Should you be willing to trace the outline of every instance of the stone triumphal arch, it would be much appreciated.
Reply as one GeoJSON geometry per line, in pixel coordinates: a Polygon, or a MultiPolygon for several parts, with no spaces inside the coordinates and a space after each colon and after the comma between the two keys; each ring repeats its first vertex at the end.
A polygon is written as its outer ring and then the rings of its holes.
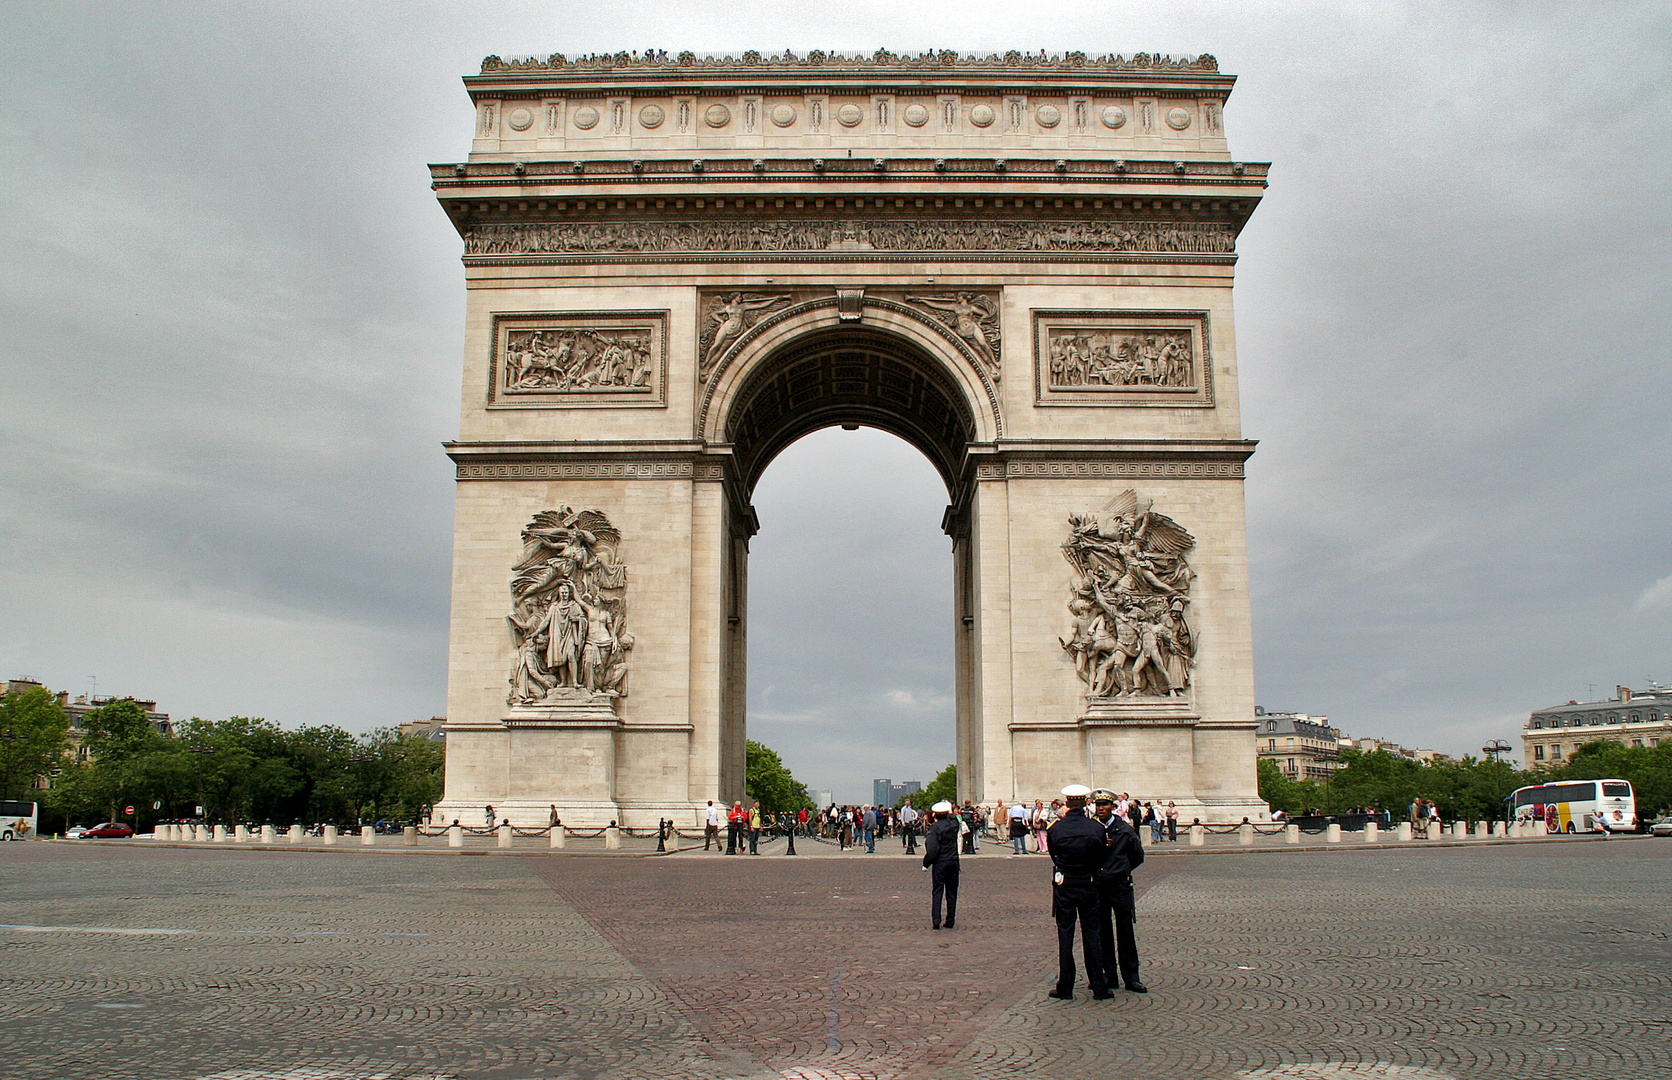
{"type": "Polygon", "coordinates": [[[444,816],[474,819],[488,802],[517,823],[543,823],[553,804],[570,824],[694,822],[704,804],[743,796],[748,555],[754,485],[777,452],[813,430],[840,424],[880,427],[920,448],[946,481],[955,595],[957,767],[962,795],[981,801],[1046,796],[1073,779],[1177,801],[1188,820],[1256,816],[1252,660],[1242,481],[1252,444],[1241,439],[1231,301],[1235,238],[1262,195],[1266,166],[1231,161],[1221,112],[1234,81],[1211,58],[906,55],[653,55],[487,61],[466,83],[477,112],[469,160],[432,167],[434,190],[463,239],[468,301],[460,440],[447,446],[458,475],[444,816]]]}

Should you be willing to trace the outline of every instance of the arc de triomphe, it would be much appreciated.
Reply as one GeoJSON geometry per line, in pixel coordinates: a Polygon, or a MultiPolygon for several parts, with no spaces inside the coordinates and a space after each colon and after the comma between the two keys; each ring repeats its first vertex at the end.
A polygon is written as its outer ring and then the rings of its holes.
{"type": "Polygon", "coordinates": [[[1258,818],[1243,470],[1254,445],[1241,437],[1231,297],[1235,238],[1263,194],[1266,165],[1231,161],[1222,120],[1233,81],[1211,58],[890,55],[859,58],[814,54],[716,59],[658,54],[486,62],[466,83],[476,109],[469,161],[431,167],[437,198],[463,238],[468,297],[460,439],[447,447],[458,473],[444,801],[437,815],[475,822],[488,802],[518,824],[544,824],[551,804],[572,824],[695,822],[705,803],[744,795],[747,566],[754,484],[777,453],[805,434],[837,423],[876,426],[916,445],[946,480],[955,601],[956,749],[960,795],[980,801],[1044,796],[1073,780],[1178,802],[1185,820],[1258,818]]]}

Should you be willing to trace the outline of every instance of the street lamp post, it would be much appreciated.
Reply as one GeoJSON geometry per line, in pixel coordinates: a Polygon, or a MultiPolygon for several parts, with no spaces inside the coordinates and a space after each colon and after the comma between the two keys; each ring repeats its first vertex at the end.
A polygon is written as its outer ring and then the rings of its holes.
{"type": "Polygon", "coordinates": [[[216,749],[211,746],[198,745],[189,748],[189,752],[198,757],[199,764],[195,771],[197,778],[197,801],[195,805],[203,810],[202,817],[207,825],[207,807],[204,802],[203,789],[203,776],[208,757],[216,753],[216,749]]]}
{"type": "Polygon", "coordinates": [[[365,771],[363,766],[377,762],[377,757],[364,753],[358,753],[351,756],[349,760],[352,765],[361,766],[357,770],[357,778],[360,782],[359,786],[360,790],[356,792],[356,802],[355,809],[357,825],[363,826],[364,822],[362,814],[365,783],[365,771]]]}

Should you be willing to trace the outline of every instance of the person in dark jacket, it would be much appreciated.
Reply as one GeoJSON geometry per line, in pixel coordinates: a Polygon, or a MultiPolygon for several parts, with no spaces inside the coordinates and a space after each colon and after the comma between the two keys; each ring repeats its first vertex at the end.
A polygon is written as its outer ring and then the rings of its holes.
{"type": "Polygon", "coordinates": [[[1112,989],[1123,985],[1133,993],[1147,993],[1147,987],[1139,980],[1139,962],[1135,939],[1135,900],[1131,872],[1144,861],[1145,854],[1139,835],[1123,818],[1115,813],[1115,794],[1100,789],[1094,793],[1095,817],[1104,829],[1107,847],[1104,862],[1098,872],[1099,915],[1107,984],[1112,989]]]}
{"type": "Polygon", "coordinates": [[[960,870],[959,849],[959,821],[950,802],[940,801],[931,808],[935,823],[926,831],[922,866],[932,872],[932,900],[931,907],[932,929],[942,929],[942,906],[943,894],[945,899],[945,929],[955,929],[960,870]]]}
{"type": "Polygon", "coordinates": [[[1054,865],[1053,911],[1058,931],[1059,955],[1059,979],[1049,997],[1072,1001],[1076,970],[1073,955],[1075,921],[1080,923],[1083,950],[1088,978],[1095,999],[1107,999],[1113,996],[1107,982],[1099,918],[1096,874],[1105,861],[1106,845],[1104,827],[1084,814],[1089,788],[1075,784],[1061,789],[1069,809],[1049,827],[1047,849],[1054,865]]]}

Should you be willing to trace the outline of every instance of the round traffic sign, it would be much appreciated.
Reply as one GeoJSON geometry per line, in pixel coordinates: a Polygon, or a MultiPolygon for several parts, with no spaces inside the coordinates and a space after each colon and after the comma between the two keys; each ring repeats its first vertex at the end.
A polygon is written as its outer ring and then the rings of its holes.
{"type": "Polygon", "coordinates": [[[125,814],[129,815],[133,815],[135,812],[135,808],[131,805],[125,807],[125,814]]]}

